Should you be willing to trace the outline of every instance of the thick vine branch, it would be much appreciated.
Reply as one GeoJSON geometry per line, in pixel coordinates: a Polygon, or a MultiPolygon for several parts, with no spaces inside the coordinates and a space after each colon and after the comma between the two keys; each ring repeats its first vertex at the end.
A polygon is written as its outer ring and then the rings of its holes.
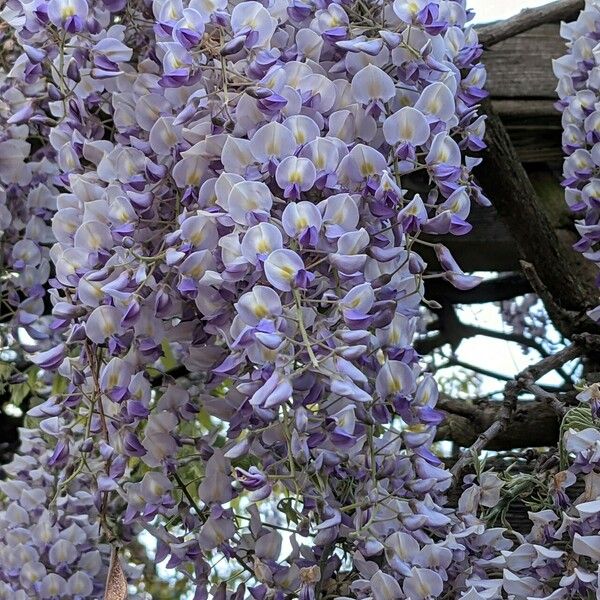
{"type": "Polygon", "coordinates": [[[478,30],[479,40],[484,47],[488,48],[504,40],[544,24],[574,18],[584,6],[584,0],[558,0],[540,7],[524,9],[514,17],[482,27],[478,30]]]}
{"type": "MultiPolygon", "coordinates": [[[[572,248],[560,241],[546,213],[543,203],[537,195],[517,155],[514,147],[503,124],[489,101],[485,101],[484,108],[488,116],[486,139],[488,147],[484,157],[485,167],[480,167],[477,172],[478,179],[490,196],[499,215],[510,229],[521,257],[531,265],[537,277],[552,298],[552,303],[546,302],[546,307],[556,327],[567,337],[586,331],[596,331],[597,327],[593,321],[586,316],[586,311],[598,305],[598,297],[592,281],[587,281],[586,277],[578,272],[572,248]]],[[[526,272],[532,286],[536,288],[537,281],[531,281],[531,272],[526,272]]]]}
{"type": "MultiPolygon", "coordinates": [[[[519,333],[512,333],[493,330],[467,324],[461,322],[452,306],[445,306],[437,312],[439,333],[419,341],[416,346],[417,351],[426,354],[449,343],[454,351],[463,340],[477,336],[482,336],[518,344],[532,349],[539,353],[542,358],[550,355],[543,345],[535,340],[519,333]]],[[[457,366],[475,371],[484,375],[507,381],[513,377],[506,377],[479,366],[467,364],[452,357],[448,366],[457,366]]],[[[569,383],[573,380],[561,367],[556,370],[565,382],[569,383]]]]}
{"type": "Polygon", "coordinates": [[[520,393],[529,389],[543,376],[572,360],[579,357],[589,348],[598,345],[598,340],[597,336],[583,335],[576,337],[574,343],[553,355],[545,358],[519,373],[514,380],[507,382],[504,392],[504,399],[495,421],[484,431],[478,436],[476,441],[466,450],[450,471],[458,482],[463,470],[493,439],[506,429],[517,407],[518,397],[520,393]]]}
{"type": "Polygon", "coordinates": [[[426,289],[427,297],[443,304],[449,303],[467,305],[511,300],[516,297],[524,295],[533,291],[530,282],[520,273],[504,273],[492,279],[483,281],[479,286],[467,291],[459,290],[442,280],[434,279],[428,281],[426,289]]]}
{"type": "MultiPolygon", "coordinates": [[[[555,446],[559,437],[560,418],[545,399],[536,394],[536,399],[520,403],[507,427],[487,444],[486,449],[496,451],[506,451],[522,448],[555,446]],[[535,427],[530,426],[535,421],[535,427]]],[[[474,444],[480,435],[497,421],[503,404],[493,400],[479,400],[473,402],[457,399],[441,398],[437,405],[445,414],[444,422],[437,428],[436,441],[450,441],[460,447],[467,448],[474,444]]],[[[541,390],[545,397],[548,392],[541,390]]]]}

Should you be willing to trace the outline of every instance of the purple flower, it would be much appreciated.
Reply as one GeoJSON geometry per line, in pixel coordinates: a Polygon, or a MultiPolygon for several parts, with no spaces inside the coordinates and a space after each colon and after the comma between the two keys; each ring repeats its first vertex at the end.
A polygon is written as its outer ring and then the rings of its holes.
{"type": "Polygon", "coordinates": [[[81,31],[84,27],[88,13],[89,8],[86,0],[49,0],[47,7],[47,12],[49,20],[55,25],[63,28],[70,33],[75,33],[81,31]]]}

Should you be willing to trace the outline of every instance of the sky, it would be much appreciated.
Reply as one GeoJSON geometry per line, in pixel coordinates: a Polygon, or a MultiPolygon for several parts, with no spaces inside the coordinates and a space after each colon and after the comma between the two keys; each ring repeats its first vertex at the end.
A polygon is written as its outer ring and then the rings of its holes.
{"type": "Polygon", "coordinates": [[[548,3],[548,0],[468,0],[467,5],[476,11],[476,18],[474,22],[486,22],[504,19],[509,17],[519,12],[525,8],[539,6],[548,3]]]}

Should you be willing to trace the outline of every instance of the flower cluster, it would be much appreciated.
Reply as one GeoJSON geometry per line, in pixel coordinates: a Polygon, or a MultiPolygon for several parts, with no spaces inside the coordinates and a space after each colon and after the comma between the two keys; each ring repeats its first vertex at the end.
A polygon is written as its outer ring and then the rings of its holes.
{"type": "MultiPolygon", "coordinates": [[[[561,440],[561,455],[560,466],[549,471],[502,482],[492,473],[482,473],[475,485],[469,485],[461,497],[458,509],[459,514],[468,515],[471,522],[476,523],[476,515],[488,521],[497,519],[502,512],[503,502],[521,489],[540,490],[534,502],[535,493],[527,502],[536,508],[528,513],[532,528],[525,534],[518,534],[499,528],[488,528],[475,538],[480,542],[484,537],[488,547],[476,549],[468,566],[464,565],[468,578],[466,583],[473,587],[461,597],[476,600],[503,598],[526,600],[537,598],[548,600],[594,597],[599,593],[600,553],[600,524],[598,520],[600,497],[598,486],[600,471],[600,432],[592,421],[589,406],[571,410],[565,419],[567,426],[561,440]],[[516,543],[507,538],[517,538],[516,543]]],[[[585,403],[598,396],[597,389],[583,391],[579,399],[585,403]]],[[[470,484],[471,475],[464,482],[470,484]]]]}
{"type": "Polygon", "coordinates": [[[57,188],[53,185],[53,178],[59,171],[44,149],[35,147],[35,143],[30,137],[30,129],[19,117],[15,117],[31,90],[26,81],[16,82],[0,72],[0,120],[3,124],[0,136],[0,242],[2,246],[2,265],[0,269],[0,295],[2,322],[6,322],[8,315],[11,323],[24,329],[30,337],[42,344],[52,336],[47,317],[40,318],[46,312],[45,295],[51,270],[49,252],[49,247],[54,241],[49,221],[56,209],[57,188]]]}
{"type": "MultiPolygon", "coordinates": [[[[514,334],[521,335],[525,334],[528,339],[537,339],[548,340],[551,323],[545,310],[538,297],[534,294],[526,294],[523,296],[507,301],[503,301],[499,303],[502,320],[509,327],[514,334]]],[[[522,346],[522,351],[527,354],[530,349],[526,346],[522,346]]]]}
{"type": "MultiPolygon", "coordinates": [[[[470,505],[459,516],[442,507],[452,478],[432,449],[439,413],[435,381],[424,369],[412,344],[428,277],[442,277],[460,289],[471,289],[480,279],[465,274],[435,235],[468,233],[471,202],[489,204],[471,174],[483,145],[484,118],[476,113],[485,81],[480,48],[463,0],[328,1],[124,0],[8,0],[2,14],[23,49],[7,78],[7,86],[19,81],[4,107],[9,143],[19,147],[0,168],[7,199],[27,200],[28,216],[13,228],[10,269],[44,275],[47,256],[52,262],[49,331],[62,340],[33,356],[36,365],[69,381],[65,393],[55,394],[34,410],[44,426],[60,418],[53,457],[62,467],[59,481],[90,474],[76,442],[81,428],[104,461],[93,473],[103,536],[121,540],[121,526],[141,525],[157,539],[157,559],[185,573],[196,586],[196,598],[251,595],[258,600],[295,594],[308,599],[323,594],[418,600],[468,590],[470,552],[484,554],[499,534],[484,531],[475,513],[500,489],[493,478],[469,485],[470,505]],[[211,570],[221,556],[243,570],[233,584],[210,590],[211,570]],[[203,377],[187,390],[164,371],[170,363],[203,377]],[[282,557],[282,533],[292,524],[288,555],[282,557]],[[437,259],[429,267],[417,251],[422,247],[437,259]],[[114,498],[123,500],[123,512],[106,510],[114,498]]],[[[44,313],[36,304],[31,323],[44,313]]],[[[11,207],[2,218],[13,223],[11,207]]]]}
{"type": "MultiPolygon", "coordinates": [[[[563,169],[563,185],[566,190],[566,201],[572,212],[584,215],[575,225],[581,238],[574,247],[596,265],[600,265],[600,256],[598,250],[600,214],[598,210],[600,198],[600,112],[598,104],[600,97],[600,2],[596,0],[586,0],[585,7],[575,22],[561,25],[561,36],[567,40],[568,54],[553,61],[554,72],[559,81],[557,91],[559,98],[556,106],[562,113],[563,136],[561,145],[566,156],[563,169]]],[[[600,319],[600,309],[594,309],[589,315],[596,320],[600,319]]]]}
{"type": "Polygon", "coordinates": [[[63,598],[75,600],[102,596],[107,567],[107,546],[100,543],[98,524],[99,515],[90,486],[92,479],[89,475],[73,478],[58,498],[57,479],[64,458],[50,448],[40,431],[23,429],[21,433],[21,451],[5,469],[11,479],[0,483],[0,490],[5,497],[4,509],[0,514],[0,598],[7,600],[25,600],[29,598],[63,598]]]}

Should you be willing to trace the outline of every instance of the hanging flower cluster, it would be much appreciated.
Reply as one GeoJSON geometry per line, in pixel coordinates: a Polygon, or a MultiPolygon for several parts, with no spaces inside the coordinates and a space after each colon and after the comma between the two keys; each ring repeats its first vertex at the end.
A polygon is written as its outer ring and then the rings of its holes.
{"type": "MultiPolygon", "coordinates": [[[[596,0],[586,0],[585,8],[575,22],[561,25],[561,36],[567,40],[568,54],[553,61],[554,72],[559,81],[557,91],[559,99],[556,106],[562,113],[563,136],[561,145],[566,156],[563,169],[563,185],[566,189],[566,200],[572,212],[584,215],[575,225],[581,238],[574,247],[596,265],[600,265],[600,255],[597,248],[599,225],[600,180],[597,175],[600,165],[600,111],[597,106],[600,99],[600,48],[599,44],[600,18],[600,2],[596,0]]],[[[596,320],[600,319],[600,309],[594,309],[589,315],[596,320]]]]}
{"type": "MultiPolygon", "coordinates": [[[[59,498],[57,486],[59,472],[65,461],[64,453],[49,448],[40,431],[22,429],[21,434],[21,453],[4,469],[11,478],[0,483],[0,490],[5,497],[4,509],[0,515],[0,598],[7,600],[25,600],[31,598],[92,598],[101,596],[107,569],[107,546],[100,543],[98,526],[99,514],[95,506],[90,474],[71,479],[59,498]]],[[[55,436],[51,422],[46,422],[45,430],[55,436]]]]}
{"type": "MultiPolygon", "coordinates": [[[[3,125],[0,134],[0,242],[2,246],[2,254],[0,262],[0,313],[3,323],[9,322],[24,329],[30,337],[42,344],[51,336],[48,317],[40,318],[46,312],[45,297],[50,271],[49,247],[55,241],[49,221],[56,209],[56,197],[59,193],[52,180],[59,172],[56,164],[49,158],[47,150],[30,138],[30,128],[18,114],[21,106],[27,102],[32,89],[27,80],[15,81],[0,72],[0,120],[3,125]]],[[[38,122],[44,122],[40,116],[38,122]]]]}
{"type": "MultiPolygon", "coordinates": [[[[70,479],[90,484],[104,541],[124,540],[123,528],[144,529],[157,538],[157,560],[179,570],[193,582],[196,598],[345,597],[387,599],[542,597],[555,573],[573,572],[548,529],[515,550],[500,528],[486,529],[483,517],[499,500],[503,483],[492,473],[469,478],[457,511],[444,507],[452,476],[432,450],[439,413],[435,381],[424,370],[412,345],[427,278],[441,277],[463,290],[480,281],[464,273],[435,235],[468,233],[471,202],[489,204],[471,174],[483,145],[484,118],[476,113],[485,80],[480,48],[463,0],[360,2],[316,0],[243,1],[8,0],[2,14],[23,48],[4,84],[5,151],[0,152],[3,245],[11,274],[26,282],[10,294],[23,325],[37,324],[45,303],[52,306],[44,350],[33,357],[36,365],[69,381],[65,394],[55,394],[34,410],[56,441],[58,503],[69,501],[63,485],[70,479]],[[164,371],[170,363],[203,377],[186,389],[164,371]],[[216,564],[223,556],[234,566],[229,581],[211,587],[216,564]],[[103,459],[92,468],[82,457],[82,444],[103,459]],[[422,247],[437,259],[428,266],[418,252],[422,247]],[[49,277],[52,290],[42,299],[41,288],[49,277]]],[[[70,595],[71,568],[56,572],[49,597],[70,595]]],[[[9,572],[0,578],[13,590],[31,591],[9,572]]],[[[47,563],[26,550],[20,566],[47,563]]],[[[101,567],[84,584],[101,589],[101,567]]],[[[0,519],[20,512],[7,506],[0,519]]]]}
{"type": "MultiPolygon", "coordinates": [[[[531,529],[526,535],[500,528],[481,528],[475,539],[484,546],[472,547],[468,539],[460,538],[460,544],[467,547],[472,554],[469,566],[464,567],[469,579],[465,582],[473,587],[461,597],[476,600],[508,598],[516,600],[590,598],[599,595],[600,559],[600,525],[597,518],[600,505],[599,479],[600,475],[600,432],[596,421],[600,394],[596,384],[578,395],[583,407],[573,409],[565,416],[559,451],[561,464],[549,470],[501,482],[494,473],[481,473],[475,481],[471,475],[464,478],[467,488],[459,500],[458,512],[463,521],[475,525],[482,518],[489,523],[501,518],[508,505],[525,490],[531,491],[526,498],[531,529]]],[[[457,541],[451,533],[447,539],[457,541]]]]}

